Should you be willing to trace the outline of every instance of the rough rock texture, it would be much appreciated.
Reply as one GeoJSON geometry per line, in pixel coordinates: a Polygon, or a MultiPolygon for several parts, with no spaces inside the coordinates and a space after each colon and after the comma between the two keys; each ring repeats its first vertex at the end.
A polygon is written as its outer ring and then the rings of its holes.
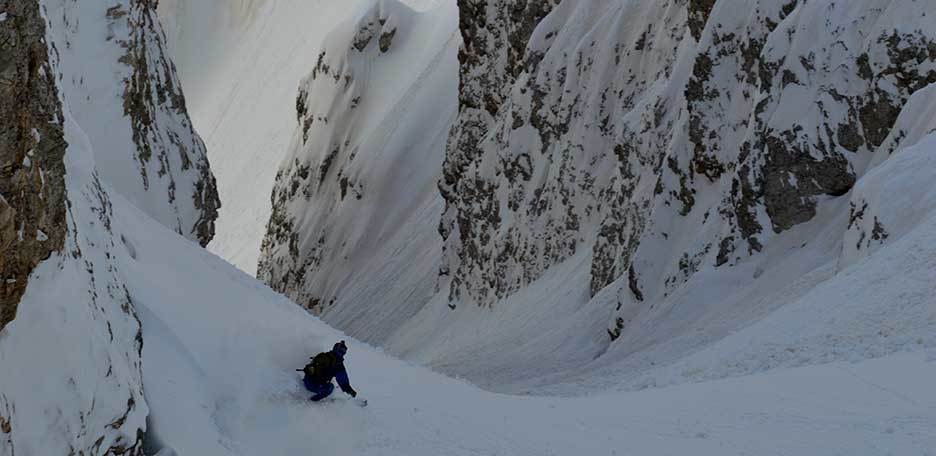
{"type": "MultiPolygon", "coordinates": [[[[494,232],[500,232],[501,199],[496,196],[494,183],[475,178],[472,168],[483,160],[483,139],[497,127],[498,120],[514,122],[509,127],[520,127],[520,116],[499,117],[521,72],[535,72],[543,53],[536,50],[526,53],[527,45],[539,22],[550,12],[557,2],[545,2],[466,0],[458,2],[460,13],[460,27],[463,43],[459,55],[461,70],[459,93],[459,117],[450,137],[448,149],[459,153],[447,153],[440,189],[447,203],[446,214],[439,229],[448,246],[454,244],[464,246],[456,265],[443,265],[443,274],[454,273],[453,295],[457,295],[467,269],[487,269],[481,266],[496,263],[494,250],[478,248],[494,232]],[[456,210],[459,205],[466,210],[456,210]]],[[[502,297],[510,286],[504,265],[480,272],[478,279],[486,284],[474,297],[480,301],[490,301],[489,289],[495,296],[502,297]]],[[[512,182],[529,180],[532,176],[533,159],[529,152],[520,150],[503,165],[506,179],[512,182]]],[[[502,258],[515,253],[523,257],[522,247],[508,241],[499,251],[502,258]]],[[[545,93],[535,91],[535,82],[529,81],[526,94],[540,107],[545,93]]],[[[530,275],[543,271],[536,265],[529,265],[517,274],[530,275]]],[[[559,255],[570,246],[561,241],[549,254],[559,255]]],[[[522,190],[513,191],[512,211],[519,211],[517,198],[522,190]]],[[[548,141],[555,130],[544,125],[543,139],[548,141]]],[[[542,121],[538,112],[528,115],[528,122],[542,121]]]]}
{"type": "Polygon", "coordinates": [[[126,52],[119,60],[131,70],[124,80],[123,104],[124,114],[130,119],[133,141],[137,147],[136,156],[144,190],[150,191],[150,180],[166,180],[165,194],[155,196],[168,201],[176,216],[174,230],[206,246],[214,235],[214,224],[220,204],[215,179],[210,170],[204,144],[199,136],[193,130],[175,68],[169,58],[164,36],[157,17],[155,0],[132,0],[123,5],[119,4],[108,9],[107,16],[110,23],[109,39],[114,39],[126,52]],[[126,35],[117,35],[125,26],[127,30],[126,35]],[[179,184],[177,180],[191,180],[191,183],[179,184]]]}
{"type": "MultiPolygon", "coordinates": [[[[763,251],[776,236],[814,219],[821,203],[847,195],[885,139],[910,95],[936,80],[936,15],[926,14],[932,2],[853,2],[697,1],[676,0],[665,2],[563,2],[547,17],[519,2],[461,2],[462,34],[460,112],[448,146],[441,189],[447,205],[440,230],[446,241],[441,275],[449,281],[449,300],[489,306],[535,281],[552,266],[580,254],[591,255],[591,295],[612,284],[619,289],[619,309],[658,302],[702,269],[729,267],[763,251]],[[529,33],[516,34],[517,23],[533,23],[529,33]]],[[[611,322],[612,337],[619,335],[629,319],[617,314],[611,322]]]]}
{"type": "Polygon", "coordinates": [[[936,187],[930,184],[936,148],[936,83],[932,83],[926,87],[914,93],[906,104],[869,168],[869,172],[856,187],[849,202],[848,222],[842,245],[842,253],[839,259],[838,268],[843,269],[869,256],[892,239],[898,239],[921,223],[925,223],[924,219],[936,206],[936,187]],[[891,157],[902,145],[913,146],[909,151],[905,146],[896,156],[891,157]]]}
{"type": "Polygon", "coordinates": [[[27,287],[29,275],[38,264],[62,248],[65,235],[65,195],[63,154],[66,146],[62,132],[63,115],[48,59],[48,51],[45,41],[45,22],[40,15],[38,1],[7,0],[0,3],[0,14],[5,14],[6,19],[0,23],[0,281],[0,330],[15,318],[18,304],[27,287]]]}
{"type": "MultiPolygon", "coordinates": [[[[595,293],[627,270],[628,258],[636,247],[658,171],[664,164],[659,149],[665,147],[673,113],[659,102],[659,81],[669,78],[684,31],[686,10],[671,6],[632,5],[627,16],[603,3],[576,4],[563,2],[557,12],[534,30],[521,71],[510,80],[490,85],[487,66],[499,66],[507,47],[496,45],[483,52],[466,45],[462,57],[462,85],[460,115],[450,139],[441,189],[447,205],[440,229],[447,252],[441,275],[451,277],[450,299],[489,305],[536,280],[546,269],[582,251],[594,250],[592,288],[595,293]],[[503,101],[482,103],[493,98],[503,101]]],[[[490,3],[483,9],[492,25],[484,29],[463,28],[466,42],[486,42],[511,33],[502,23],[514,23],[505,5],[490,3]]],[[[539,21],[543,17],[536,13],[526,21],[539,21]]]]}
{"type": "Polygon", "coordinates": [[[204,244],[210,240],[218,202],[202,143],[192,130],[172,65],[165,56],[161,29],[155,21],[155,1],[125,0],[104,3],[63,0],[4,0],[0,2],[0,271],[4,281],[0,287],[0,394],[0,455],[43,454],[93,454],[142,455],[148,409],[143,392],[142,368],[142,330],[125,266],[135,259],[134,249],[114,221],[145,218],[149,223],[161,224],[204,244]]]}
{"type": "Polygon", "coordinates": [[[166,223],[175,230],[205,246],[214,237],[214,223],[220,203],[214,178],[210,170],[204,144],[199,136],[193,130],[175,68],[169,58],[164,36],[156,12],[156,0],[134,0],[108,8],[106,13],[109,24],[109,40],[113,39],[126,52],[118,59],[130,72],[124,76],[123,107],[125,116],[130,120],[133,141],[137,147],[138,170],[144,190],[151,191],[151,180],[162,181],[162,185],[152,184],[166,193],[152,197],[167,201],[176,218],[166,223]]]}

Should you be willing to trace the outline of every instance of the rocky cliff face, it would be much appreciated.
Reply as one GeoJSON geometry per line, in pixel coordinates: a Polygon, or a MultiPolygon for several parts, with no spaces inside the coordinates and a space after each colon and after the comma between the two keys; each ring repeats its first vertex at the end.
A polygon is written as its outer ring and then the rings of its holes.
{"type": "MultiPolygon", "coordinates": [[[[214,178],[210,172],[204,144],[192,127],[175,69],[167,53],[164,34],[157,20],[155,2],[147,0],[129,0],[107,5],[87,5],[62,10],[62,17],[49,16],[55,40],[68,44],[65,49],[59,49],[63,66],[71,71],[73,78],[63,81],[65,102],[78,119],[97,117],[102,122],[87,122],[82,128],[93,145],[101,174],[116,190],[149,215],[175,231],[205,246],[213,236],[219,201],[214,178]],[[93,65],[85,56],[95,55],[93,65]]],[[[50,1],[49,8],[57,6],[50,1]]]]}
{"type": "Polygon", "coordinates": [[[34,268],[54,252],[61,251],[65,235],[64,141],[62,127],[64,121],[45,41],[45,22],[40,14],[38,3],[11,1],[0,3],[0,79],[0,281],[0,330],[15,318],[17,306],[27,287],[29,276],[34,268]]]}
{"type": "Polygon", "coordinates": [[[138,0],[109,8],[106,13],[108,21],[108,40],[114,40],[125,52],[118,62],[126,66],[122,93],[124,114],[129,120],[141,182],[145,191],[157,193],[149,198],[156,201],[158,206],[168,203],[168,212],[174,216],[174,221],[158,213],[152,214],[180,233],[206,246],[214,236],[214,225],[220,205],[215,179],[210,170],[204,144],[193,128],[186,107],[185,100],[174,66],[169,58],[164,34],[159,24],[156,12],[156,1],[138,0]]]}
{"type": "Polygon", "coordinates": [[[455,114],[457,83],[454,54],[458,46],[454,4],[446,4],[425,12],[416,12],[398,1],[374,2],[351,22],[338,27],[326,42],[310,75],[301,83],[296,103],[296,129],[290,151],[278,174],[272,197],[273,209],[262,248],[258,277],[315,313],[330,312],[329,318],[345,325],[357,322],[352,332],[367,340],[378,340],[412,316],[434,291],[437,256],[425,253],[439,249],[435,228],[440,201],[435,188],[439,175],[444,135],[455,114]],[[382,316],[363,322],[359,315],[382,316]]]}
{"type": "Polygon", "coordinates": [[[0,254],[0,293],[0,455],[31,454],[115,454],[142,455],[148,410],[143,392],[141,365],[143,343],[134,292],[125,277],[127,264],[137,259],[131,233],[117,231],[115,220],[151,219],[198,242],[209,242],[218,201],[202,144],[191,128],[172,65],[163,52],[161,29],[155,19],[155,2],[131,0],[103,4],[54,0],[0,1],[0,254]]]}
{"type": "Polygon", "coordinates": [[[647,168],[660,166],[650,155],[658,142],[648,136],[643,147],[625,138],[635,134],[622,120],[626,114],[640,115],[657,94],[649,90],[661,78],[668,78],[682,33],[675,27],[681,13],[678,8],[634,6],[627,24],[613,26],[612,30],[592,31],[591,27],[612,28],[604,3],[561,5],[552,20],[542,24],[542,11],[529,11],[526,21],[535,25],[525,36],[513,33],[503,24],[515,22],[510,5],[488,2],[483,9],[462,9],[462,15],[483,14],[477,21],[494,24],[484,29],[463,28],[466,42],[492,43],[489,50],[465,45],[462,58],[462,85],[460,115],[450,137],[441,189],[447,205],[440,230],[447,246],[442,275],[451,277],[450,299],[490,305],[532,282],[550,267],[600,242],[593,267],[595,291],[621,274],[621,261],[639,235],[642,203],[623,194],[654,186],[626,161],[631,159],[647,168]],[[510,47],[495,43],[509,39],[522,50],[522,63],[509,72],[498,60],[507,60],[510,47]],[[485,79],[496,70],[483,67],[500,67],[506,80],[497,83],[493,95],[485,79]],[[647,40],[642,21],[657,21],[661,37],[657,40],[647,40]],[[658,59],[655,65],[638,65],[643,60],[658,59]],[[584,47],[579,47],[582,34],[589,34],[584,47]],[[565,31],[560,20],[566,16],[570,24],[565,31]]]}
{"type": "Polygon", "coordinates": [[[936,81],[936,25],[928,2],[734,2],[673,1],[665,2],[562,2],[549,17],[524,8],[523,2],[465,2],[462,6],[461,107],[447,150],[442,192],[447,204],[441,227],[446,249],[441,275],[450,278],[449,301],[490,305],[535,281],[549,268],[585,251],[591,256],[590,290],[593,297],[611,284],[619,297],[611,333],[616,338],[643,303],[659,302],[701,270],[729,268],[766,250],[775,237],[813,220],[822,205],[847,195],[874,155],[879,154],[901,110],[915,92],[936,81]],[[511,14],[523,14],[532,32],[521,35],[507,25],[519,23],[511,14]],[[521,40],[522,58],[511,57],[521,40]]]}

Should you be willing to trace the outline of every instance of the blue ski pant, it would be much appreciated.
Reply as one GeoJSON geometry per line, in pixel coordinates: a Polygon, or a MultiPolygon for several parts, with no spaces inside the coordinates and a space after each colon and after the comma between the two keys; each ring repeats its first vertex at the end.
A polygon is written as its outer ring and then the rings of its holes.
{"type": "Polygon", "coordinates": [[[307,376],[302,380],[306,389],[315,394],[310,400],[317,402],[330,396],[334,390],[334,385],[330,382],[324,384],[314,383],[307,376]]]}

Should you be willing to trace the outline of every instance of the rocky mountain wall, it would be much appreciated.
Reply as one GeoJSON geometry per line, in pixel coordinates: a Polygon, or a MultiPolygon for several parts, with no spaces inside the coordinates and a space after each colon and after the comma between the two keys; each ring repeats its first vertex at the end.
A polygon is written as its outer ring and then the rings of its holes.
{"type": "Polygon", "coordinates": [[[214,223],[220,203],[203,142],[193,129],[175,67],[168,54],[165,35],[158,21],[155,0],[134,0],[108,4],[93,4],[61,9],[61,17],[51,16],[53,37],[66,45],[59,52],[63,67],[68,69],[70,77],[62,81],[64,99],[78,120],[95,119],[83,122],[82,128],[94,147],[97,165],[103,177],[135,205],[171,229],[203,245],[207,244],[214,235],[214,223]]]}
{"type": "Polygon", "coordinates": [[[449,141],[441,190],[447,204],[441,228],[446,247],[441,274],[450,279],[449,301],[492,306],[541,277],[544,271],[582,251],[591,251],[590,287],[593,296],[612,284],[621,290],[610,334],[616,338],[643,301],[647,306],[664,299],[700,270],[726,268],[762,253],[776,236],[813,220],[821,204],[846,197],[873,157],[900,147],[891,140],[886,151],[880,149],[906,102],[915,92],[936,81],[933,2],[792,2],[723,0],[715,2],[562,2],[545,18],[539,10],[521,13],[533,26],[521,58],[505,42],[518,35],[511,27],[525,2],[462,2],[462,34],[460,112],[449,141]],[[504,62],[523,61],[519,67],[504,62]]]}
{"type": "Polygon", "coordinates": [[[0,3],[0,13],[3,19],[0,23],[0,281],[0,330],[15,318],[18,304],[26,290],[31,272],[42,261],[62,249],[65,235],[64,134],[61,128],[64,120],[56,86],[48,59],[49,52],[45,39],[45,24],[37,2],[11,1],[0,3]]]}
{"type": "Polygon", "coordinates": [[[376,1],[348,23],[337,28],[327,39],[310,74],[300,84],[296,104],[296,125],[291,148],[277,175],[272,198],[272,210],[257,275],[281,293],[364,341],[380,342],[419,311],[433,294],[440,250],[436,227],[442,202],[436,190],[446,133],[455,115],[457,84],[455,54],[458,44],[454,3],[419,12],[398,1],[376,1]]]}
{"type": "Polygon", "coordinates": [[[204,245],[211,239],[218,200],[202,143],[192,129],[173,65],[163,51],[163,34],[155,15],[155,1],[135,0],[102,3],[61,0],[0,1],[0,257],[0,447],[0,455],[41,454],[144,454],[149,409],[144,395],[142,365],[143,338],[135,301],[142,298],[128,284],[128,263],[138,260],[132,233],[118,231],[116,219],[143,219],[170,229],[204,245]]]}
{"type": "MultiPolygon", "coordinates": [[[[152,207],[150,215],[205,247],[214,236],[214,224],[220,204],[215,178],[211,173],[205,146],[193,127],[187,111],[185,99],[175,68],[168,54],[168,46],[156,12],[157,0],[134,0],[125,5],[113,6],[107,10],[108,41],[112,40],[126,52],[118,60],[129,73],[123,75],[123,103],[124,117],[129,118],[132,139],[137,149],[136,156],[143,188],[147,193],[155,192],[140,205],[152,207]]],[[[133,183],[127,192],[136,192],[140,183],[133,183]]]]}

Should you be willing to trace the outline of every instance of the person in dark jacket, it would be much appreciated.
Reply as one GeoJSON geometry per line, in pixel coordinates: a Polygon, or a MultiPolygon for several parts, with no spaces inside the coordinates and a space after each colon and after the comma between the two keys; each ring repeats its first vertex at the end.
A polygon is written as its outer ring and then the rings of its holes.
{"type": "Polygon", "coordinates": [[[336,380],[341,390],[352,397],[356,397],[358,393],[351,387],[344,363],[344,357],[347,352],[347,346],[344,341],[338,341],[330,352],[320,353],[314,357],[312,363],[303,370],[305,374],[303,379],[304,387],[315,395],[310,400],[317,402],[330,396],[334,390],[332,379],[336,380]]]}

